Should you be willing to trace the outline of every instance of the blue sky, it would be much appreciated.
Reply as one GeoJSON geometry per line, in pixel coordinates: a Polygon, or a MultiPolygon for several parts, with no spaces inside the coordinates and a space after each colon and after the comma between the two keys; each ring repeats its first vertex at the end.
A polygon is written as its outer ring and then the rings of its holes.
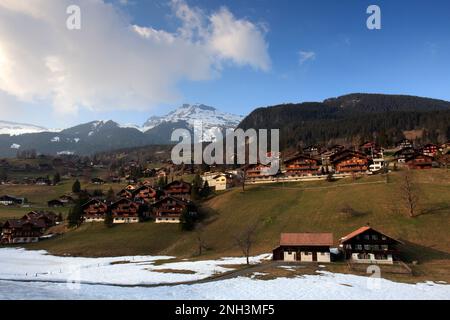
{"type": "MultiPolygon", "coordinates": [[[[90,111],[82,110],[75,116],[60,123],[66,125],[98,119],[112,119],[119,122],[142,124],[149,115],[163,114],[183,103],[202,103],[214,106],[224,111],[246,115],[256,107],[267,106],[287,102],[320,101],[327,98],[355,92],[407,94],[450,100],[450,2],[444,0],[422,1],[375,1],[353,0],[338,1],[326,0],[305,1],[273,0],[238,0],[234,1],[204,0],[186,0],[189,6],[201,9],[206,14],[210,14],[225,6],[237,19],[244,19],[264,30],[264,37],[270,59],[270,69],[262,70],[250,65],[240,65],[225,61],[216,75],[209,79],[196,81],[181,78],[177,80],[175,88],[178,97],[174,101],[157,103],[147,110],[122,110],[90,111]],[[366,26],[367,6],[377,4],[381,8],[382,30],[368,30],[366,26]],[[301,62],[300,51],[311,58],[301,62]]],[[[180,27],[180,22],[175,19],[168,3],[160,0],[150,1],[128,0],[126,5],[115,0],[110,2],[128,15],[130,22],[140,26],[174,32],[180,27]]],[[[59,126],[47,123],[49,118],[31,113],[24,117],[24,121],[50,126],[59,126]]],[[[29,104],[45,110],[47,101],[29,104]]]]}

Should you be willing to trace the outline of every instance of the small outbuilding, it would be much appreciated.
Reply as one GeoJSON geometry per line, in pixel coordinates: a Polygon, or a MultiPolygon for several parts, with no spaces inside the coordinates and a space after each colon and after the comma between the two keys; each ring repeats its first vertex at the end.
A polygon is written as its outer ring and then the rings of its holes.
{"type": "Polygon", "coordinates": [[[273,250],[273,260],[286,261],[313,262],[331,262],[330,248],[333,244],[333,233],[282,233],[280,239],[280,245],[273,250]]]}

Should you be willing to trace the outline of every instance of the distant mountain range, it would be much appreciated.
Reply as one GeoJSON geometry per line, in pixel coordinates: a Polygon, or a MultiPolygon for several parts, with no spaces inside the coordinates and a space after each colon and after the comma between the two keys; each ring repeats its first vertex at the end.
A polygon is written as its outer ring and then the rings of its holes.
{"type": "Polygon", "coordinates": [[[170,138],[174,129],[181,128],[191,129],[194,121],[202,121],[204,130],[203,141],[211,141],[213,127],[228,128],[280,129],[280,142],[282,150],[315,144],[356,144],[366,140],[375,140],[383,146],[389,146],[405,137],[415,139],[418,143],[450,141],[450,102],[420,97],[400,95],[368,94],[358,93],[324,100],[323,102],[309,102],[297,104],[286,104],[256,109],[246,117],[225,113],[214,108],[200,104],[190,105],[186,104],[162,117],[150,117],[142,126],[128,125],[120,125],[113,121],[93,121],[56,132],[47,131],[39,126],[17,124],[4,121],[0,121],[0,146],[0,157],[14,157],[18,151],[34,149],[39,153],[50,154],[74,154],[87,155],[104,151],[171,143],[170,138]]]}
{"type": "Polygon", "coordinates": [[[120,125],[113,121],[94,121],[62,130],[49,130],[43,127],[0,121],[0,157],[8,157],[15,156],[17,151],[35,149],[38,153],[51,154],[77,154],[86,155],[98,152],[118,149],[156,144],[171,144],[170,137],[174,129],[181,128],[192,129],[194,121],[201,121],[204,129],[203,141],[211,141],[213,127],[218,127],[222,129],[235,128],[244,117],[222,112],[212,107],[200,104],[191,105],[185,104],[163,117],[152,117],[147,120],[142,127],[134,125],[120,125]]]}

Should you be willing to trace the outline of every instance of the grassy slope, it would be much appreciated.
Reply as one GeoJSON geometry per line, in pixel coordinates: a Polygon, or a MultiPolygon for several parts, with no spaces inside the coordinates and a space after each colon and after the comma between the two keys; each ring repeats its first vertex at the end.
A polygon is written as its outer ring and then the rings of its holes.
{"type": "MultiPolygon", "coordinates": [[[[406,259],[424,261],[448,259],[450,252],[450,238],[448,232],[450,228],[450,172],[443,170],[435,170],[425,172],[415,172],[415,177],[420,183],[422,208],[435,209],[432,213],[415,218],[407,217],[398,199],[399,179],[397,174],[391,175],[390,182],[386,184],[383,177],[368,177],[353,181],[299,183],[282,186],[250,186],[244,193],[237,189],[225,192],[207,202],[211,214],[205,222],[203,236],[210,249],[207,253],[209,257],[240,254],[239,250],[234,244],[233,237],[247,225],[256,222],[260,223],[253,254],[267,252],[276,246],[281,232],[333,232],[336,243],[340,237],[369,222],[372,226],[406,242],[406,259]],[[354,209],[364,213],[357,217],[344,217],[340,209],[349,204],[354,209]]],[[[158,225],[151,223],[117,226],[107,230],[102,224],[86,225],[75,231],[69,232],[60,238],[30,245],[28,247],[46,249],[53,253],[98,256],[138,254],[167,254],[182,257],[192,257],[196,252],[196,233],[181,232],[178,225],[158,225]]]]}

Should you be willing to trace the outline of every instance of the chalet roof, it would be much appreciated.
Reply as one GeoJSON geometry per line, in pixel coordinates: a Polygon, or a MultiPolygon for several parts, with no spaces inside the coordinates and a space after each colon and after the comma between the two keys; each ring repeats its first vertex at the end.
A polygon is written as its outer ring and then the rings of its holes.
{"type": "Polygon", "coordinates": [[[140,206],[138,204],[126,198],[122,198],[117,201],[113,203],[112,203],[110,207],[113,208],[120,204],[120,203],[124,203],[125,202],[129,204],[130,205],[140,206]]]}
{"type": "Polygon", "coordinates": [[[293,160],[300,159],[305,159],[309,160],[318,161],[318,160],[309,156],[305,154],[297,154],[285,159],[284,162],[285,163],[286,163],[293,160]]]}
{"type": "Polygon", "coordinates": [[[190,205],[193,203],[190,201],[185,200],[175,197],[171,196],[167,196],[157,201],[152,205],[155,206],[156,206],[161,203],[168,200],[172,200],[181,204],[186,205],[190,205]]]}
{"type": "Polygon", "coordinates": [[[147,185],[143,185],[133,190],[132,193],[135,194],[139,192],[144,189],[149,189],[155,191],[151,186],[147,185]]]}
{"type": "Polygon", "coordinates": [[[295,245],[316,246],[329,246],[333,245],[333,233],[282,233],[280,239],[280,245],[295,245]]]}
{"type": "Polygon", "coordinates": [[[426,155],[419,153],[415,153],[417,154],[412,154],[411,156],[407,157],[406,162],[412,161],[418,158],[426,158],[430,160],[431,160],[435,159],[431,156],[426,155]]]}
{"type": "Polygon", "coordinates": [[[83,204],[82,207],[83,208],[88,205],[94,202],[101,204],[105,206],[108,206],[105,203],[97,199],[90,199],[90,200],[83,204]]]}
{"type": "Polygon", "coordinates": [[[349,157],[353,157],[355,156],[359,158],[367,158],[367,155],[357,151],[347,150],[343,150],[338,153],[334,154],[331,158],[333,159],[331,159],[333,163],[336,162],[340,161],[349,157]]]}
{"type": "Polygon", "coordinates": [[[415,153],[416,152],[414,148],[410,147],[406,147],[404,148],[403,148],[394,153],[394,156],[409,154],[415,153]]]}
{"type": "Polygon", "coordinates": [[[341,238],[340,240],[341,242],[345,242],[355,237],[364,233],[369,230],[372,230],[384,235],[385,236],[399,243],[401,243],[401,242],[393,238],[388,236],[385,234],[381,232],[376,230],[369,226],[363,226],[365,227],[360,227],[360,228],[341,238]]]}
{"type": "Polygon", "coordinates": [[[173,181],[167,184],[164,188],[165,189],[166,189],[172,186],[173,185],[183,185],[191,187],[191,184],[182,180],[177,180],[173,181]]]}
{"type": "Polygon", "coordinates": [[[36,227],[41,228],[45,228],[46,226],[44,221],[35,219],[24,220],[20,219],[10,219],[12,220],[7,220],[4,225],[4,227],[7,227],[8,226],[12,228],[20,228],[27,224],[31,224],[36,227]]]}

